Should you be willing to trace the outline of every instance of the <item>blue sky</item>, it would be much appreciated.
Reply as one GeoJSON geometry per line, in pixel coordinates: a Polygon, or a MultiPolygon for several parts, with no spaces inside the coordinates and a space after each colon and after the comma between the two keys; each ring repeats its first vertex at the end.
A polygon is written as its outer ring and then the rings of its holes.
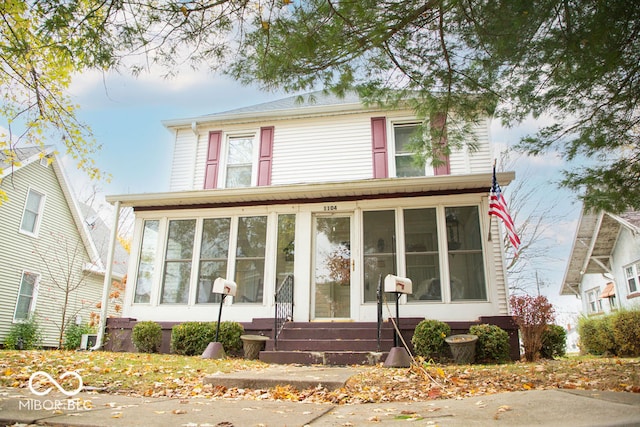
{"type": "MultiPolygon", "coordinates": [[[[173,140],[171,133],[161,124],[161,120],[199,116],[278,99],[289,95],[282,93],[266,93],[251,87],[244,87],[226,78],[189,70],[167,80],[156,74],[142,74],[136,78],[125,74],[90,72],[76,77],[71,88],[73,100],[81,105],[80,118],[91,126],[98,141],[104,147],[96,159],[98,167],[113,176],[111,182],[98,185],[103,195],[168,191],[173,140]]],[[[538,158],[521,157],[515,164],[516,179],[525,179],[529,186],[539,187],[539,197],[531,200],[518,215],[522,218],[525,210],[544,209],[549,205],[556,206],[555,212],[562,215],[545,232],[554,260],[541,265],[529,266],[532,272],[537,271],[541,280],[549,284],[541,289],[557,307],[558,311],[574,311],[579,307],[575,298],[558,296],[579,215],[580,205],[573,194],[565,190],[559,190],[553,182],[559,179],[559,171],[566,166],[557,156],[552,154],[538,158]]],[[[492,140],[500,147],[514,144],[523,134],[534,131],[540,122],[531,120],[514,129],[505,129],[495,122],[492,128],[492,140]]],[[[71,166],[66,168],[78,192],[84,192],[90,184],[80,176],[74,176],[71,166]]],[[[509,187],[505,187],[504,192],[509,202],[509,187]]]]}

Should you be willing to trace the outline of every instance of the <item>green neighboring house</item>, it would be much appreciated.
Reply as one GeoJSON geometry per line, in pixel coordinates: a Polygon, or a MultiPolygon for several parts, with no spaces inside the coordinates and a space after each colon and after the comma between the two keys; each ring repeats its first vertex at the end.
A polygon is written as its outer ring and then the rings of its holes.
{"type": "MultiPolygon", "coordinates": [[[[2,297],[0,301],[0,345],[4,340],[13,324],[27,320],[30,316],[34,316],[41,328],[43,337],[42,347],[58,347],[63,324],[88,323],[92,312],[100,313],[97,305],[102,297],[105,269],[100,247],[106,248],[108,242],[96,242],[94,235],[106,235],[101,229],[104,223],[96,224],[96,219],[86,222],[52,147],[26,147],[16,149],[17,165],[0,171],[0,189],[6,193],[8,199],[0,204],[0,286],[2,297]]],[[[113,280],[122,281],[127,266],[114,263],[113,280]]],[[[4,153],[0,153],[0,166],[7,163],[4,153]]]]}

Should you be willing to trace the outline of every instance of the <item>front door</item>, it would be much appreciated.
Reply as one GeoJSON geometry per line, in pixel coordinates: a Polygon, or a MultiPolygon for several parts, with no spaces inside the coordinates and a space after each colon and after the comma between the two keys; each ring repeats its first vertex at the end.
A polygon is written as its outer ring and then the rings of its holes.
{"type": "Polygon", "coordinates": [[[317,319],[349,319],[351,315],[351,272],[352,268],[351,247],[351,216],[323,216],[319,215],[314,217],[314,257],[312,277],[313,292],[312,305],[312,318],[317,319]]]}

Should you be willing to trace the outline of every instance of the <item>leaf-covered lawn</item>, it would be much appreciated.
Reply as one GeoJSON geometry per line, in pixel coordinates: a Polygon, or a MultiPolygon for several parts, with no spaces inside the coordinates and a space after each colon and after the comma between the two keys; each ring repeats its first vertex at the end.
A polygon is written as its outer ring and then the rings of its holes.
{"type": "MultiPolygon", "coordinates": [[[[268,390],[255,390],[218,387],[203,384],[203,377],[218,372],[264,369],[267,365],[258,361],[250,361],[239,359],[215,360],[184,356],[129,353],[51,351],[0,351],[0,386],[26,388],[31,374],[37,371],[49,372],[54,378],[72,369],[81,375],[85,387],[106,393],[154,397],[164,396],[179,398],[198,397],[225,398],[266,399],[344,403],[385,402],[467,397],[513,391],[556,388],[640,392],[640,359],[577,357],[531,363],[522,362],[497,365],[426,365],[406,369],[390,368],[379,366],[361,367],[362,373],[352,377],[344,388],[332,392],[321,388],[297,390],[289,386],[276,387],[268,390]]],[[[70,384],[69,389],[78,385],[70,384]]]]}

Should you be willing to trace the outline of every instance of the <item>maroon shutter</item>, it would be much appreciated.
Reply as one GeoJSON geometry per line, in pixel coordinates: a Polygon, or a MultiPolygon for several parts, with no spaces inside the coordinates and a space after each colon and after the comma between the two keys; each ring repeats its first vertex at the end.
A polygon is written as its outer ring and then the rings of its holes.
{"type": "Polygon", "coordinates": [[[434,175],[450,175],[450,161],[449,156],[439,151],[445,148],[447,144],[446,123],[446,115],[442,113],[437,113],[432,116],[431,121],[433,127],[439,130],[442,130],[440,141],[434,141],[434,144],[438,144],[434,148],[434,154],[438,156],[440,160],[444,162],[438,166],[434,166],[434,175]]]}
{"type": "Polygon", "coordinates": [[[205,173],[204,189],[213,189],[217,187],[217,181],[218,169],[220,158],[221,141],[222,133],[221,131],[211,131],[209,134],[208,148],[205,173]]]}
{"type": "Polygon", "coordinates": [[[388,178],[387,144],[386,131],[386,117],[371,117],[372,141],[373,178],[388,178]]]}
{"type": "Polygon", "coordinates": [[[266,186],[271,185],[272,158],[273,154],[273,149],[274,127],[262,127],[260,130],[260,144],[258,168],[258,186],[266,186]]]}

